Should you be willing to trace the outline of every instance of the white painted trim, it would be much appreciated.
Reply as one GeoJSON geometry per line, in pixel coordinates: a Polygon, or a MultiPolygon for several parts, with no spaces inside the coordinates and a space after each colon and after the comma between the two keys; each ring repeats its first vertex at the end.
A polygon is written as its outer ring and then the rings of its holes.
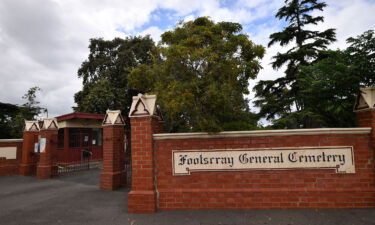
{"type": "Polygon", "coordinates": [[[211,134],[202,132],[196,133],[170,133],[154,134],[153,136],[154,140],[175,139],[180,139],[203,138],[217,138],[240,137],[248,137],[271,136],[281,136],[304,135],[311,135],[334,134],[370,134],[372,129],[371,127],[366,127],[364,128],[327,128],[305,129],[295,129],[273,130],[264,130],[242,131],[228,131],[222,132],[215,134],[211,134]]]}
{"type": "Polygon", "coordinates": [[[0,139],[0,143],[11,142],[23,142],[23,139],[0,139]]]}

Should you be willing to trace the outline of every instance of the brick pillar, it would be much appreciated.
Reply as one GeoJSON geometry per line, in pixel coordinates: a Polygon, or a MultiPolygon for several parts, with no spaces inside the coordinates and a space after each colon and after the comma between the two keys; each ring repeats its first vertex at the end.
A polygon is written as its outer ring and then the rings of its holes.
{"type": "Polygon", "coordinates": [[[152,95],[140,95],[133,97],[133,101],[129,116],[130,117],[131,133],[131,148],[132,170],[132,183],[131,190],[128,195],[128,213],[152,213],[156,212],[157,206],[157,198],[154,181],[154,163],[153,140],[153,134],[161,130],[161,126],[160,117],[158,117],[155,105],[156,96],[152,95]]]}
{"type": "Polygon", "coordinates": [[[372,128],[371,135],[371,145],[374,150],[375,148],[375,107],[374,109],[370,109],[361,111],[356,111],[357,123],[358,126],[361,127],[370,127],[372,128]]]}
{"type": "Polygon", "coordinates": [[[357,119],[357,125],[360,127],[370,127],[372,128],[371,135],[371,145],[374,150],[375,148],[375,87],[370,87],[366,88],[361,88],[356,101],[354,109],[357,119]]]}
{"type": "Polygon", "coordinates": [[[58,129],[57,122],[55,118],[46,118],[43,122],[42,128],[40,130],[40,143],[39,141],[40,149],[40,158],[37,167],[37,178],[42,179],[47,179],[52,177],[52,170],[53,162],[52,155],[55,150],[56,152],[58,137],[58,129]]]}
{"type": "Polygon", "coordinates": [[[100,176],[100,185],[101,189],[112,190],[118,189],[126,184],[126,175],[124,165],[124,133],[125,135],[124,126],[125,124],[123,119],[121,116],[121,110],[113,111],[107,110],[107,113],[103,122],[103,169],[100,176]]]}
{"type": "Polygon", "coordinates": [[[36,162],[37,164],[35,157],[35,144],[38,143],[39,127],[38,121],[25,121],[25,128],[23,132],[23,138],[22,153],[21,162],[19,168],[19,174],[22,175],[26,176],[35,175],[36,173],[36,162]]]}

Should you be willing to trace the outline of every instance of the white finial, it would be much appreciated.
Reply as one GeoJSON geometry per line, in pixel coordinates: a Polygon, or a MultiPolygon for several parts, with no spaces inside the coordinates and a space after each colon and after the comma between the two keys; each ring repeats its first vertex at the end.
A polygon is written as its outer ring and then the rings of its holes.
{"type": "Polygon", "coordinates": [[[56,118],[44,118],[43,120],[43,124],[41,129],[45,130],[52,129],[58,129],[58,125],[57,120],[56,118]]]}
{"type": "Polygon", "coordinates": [[[103,121],[103,126],[110,125],[123,125],[125,124],[124,120],[121,115],[121,111],[119,110],[109,110],[109,108],[106,112],[106,115],[103,121]]]}
{"type": "Polygon", "coordinates": [[[360,92],[357,97],[354,108],[354,111],[359,111],[363,110],[374,109],[375,107],[375,87],[369,87],[367,88],[360,88],[360,92]]]}

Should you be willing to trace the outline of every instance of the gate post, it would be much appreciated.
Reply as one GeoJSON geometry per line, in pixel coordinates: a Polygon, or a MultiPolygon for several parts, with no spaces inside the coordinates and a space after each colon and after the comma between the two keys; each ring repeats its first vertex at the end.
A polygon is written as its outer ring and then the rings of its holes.
{"type": "Polygon", "coordinates": [[[36,171],[36,160],[34,156],[35,152],[35,145],[38,141],[39,130],[40,130],[38,121],[26,121],[25,119],[25,127],[23,132],[23,136],[22,155],[21,162],[19,168],[19,174],[22,175],[26,176],[35,175],[36,171]]]}
{"type": "Polygon", "coordinates": [[[37,178],[42,179],[47,179],[52,177],[52,156],[53,152],[55,152],[57,147],[58,127],[56,118],[46,118],[43,120],[43,124],[40,130],[40,143],[39,141],[40,149],[40,157],[39,162],[37,168],[37,178]]]}
{"type": "Polygon", "coordinates": [[[103,169],[100,175],[100,188],[108,190],[114,190],[119,188],[124,185],[124,182],[126,182],[124,163],[124,127],[125,123],[121,115],[121,110],[107,110],[106,115],[103,122],[103,169]]]}
{"type": "Polygon", "coordinates": [[[361,88],[356,100],[354,111],[356,113],[357,121],[357,126],[362,127],[370,127],[372,128],[371,135],[371,146],[374,150],[375,148],[375,87],[370,87],[366,88],[361,88]]]}
{"type": "Polygon", "coordinates": [[[152,213],[156,212],[157,206],[157,199],[154,182],[154,163],[153,140],[153,134],[162,130],[161,127],[162,123],[160,122],[161,118],[159,113],[155,104],[156,100],[156,95],[145,95],[139,94],[138,96],[134,96],[129,115],[131,126],[131,142],[132,182],[131,190],[128,195],[128,213],[152,213]]]}

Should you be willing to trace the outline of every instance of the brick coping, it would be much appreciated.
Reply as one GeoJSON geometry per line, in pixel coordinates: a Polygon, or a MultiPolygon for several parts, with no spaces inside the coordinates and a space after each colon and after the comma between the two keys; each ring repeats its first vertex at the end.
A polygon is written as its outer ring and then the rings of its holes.
{"type": "Polygon", "coordinates": [[[352,192],[357,193],[363,192],[368,193],[375,193],[375,187],[370,187],[338,188],[336,187],[331,189],[323,188],[308,188],[302,187],[304,188],[200,188],[170,189],[166,188],[156,189],[156,193],[201,193],[206,192],[215,193],[219,192],[220,193],[234,193],[247,192],[251,193],[268,192],[281,192],[285,193],[294,192],[324,192],[328,193],[332,192],[334,193],[343,192],[348,193],[352,192]]]}
{"type": "Polygon", "coordinates": [[[241,131],[227,131],[214,134],[210,134],[205,132],[189,133],[169,133],[153,134],[153,140],[176,139],[187,139],[200,138],[198,139],[207,138],[213,138],[248,137],[271,136],[282,136],[305,135],[316,135],[339,134],[370,134],[372,129],[371,127],[366,127],[364,128],[327,128],[305,129],[292,129],[270,130],[263,130],[241,131]]]}
{"type": "Polygon", "coordinates": [[[11,142],[23,142],[23,139],[0,139],[0,143],[11,142]]]}

